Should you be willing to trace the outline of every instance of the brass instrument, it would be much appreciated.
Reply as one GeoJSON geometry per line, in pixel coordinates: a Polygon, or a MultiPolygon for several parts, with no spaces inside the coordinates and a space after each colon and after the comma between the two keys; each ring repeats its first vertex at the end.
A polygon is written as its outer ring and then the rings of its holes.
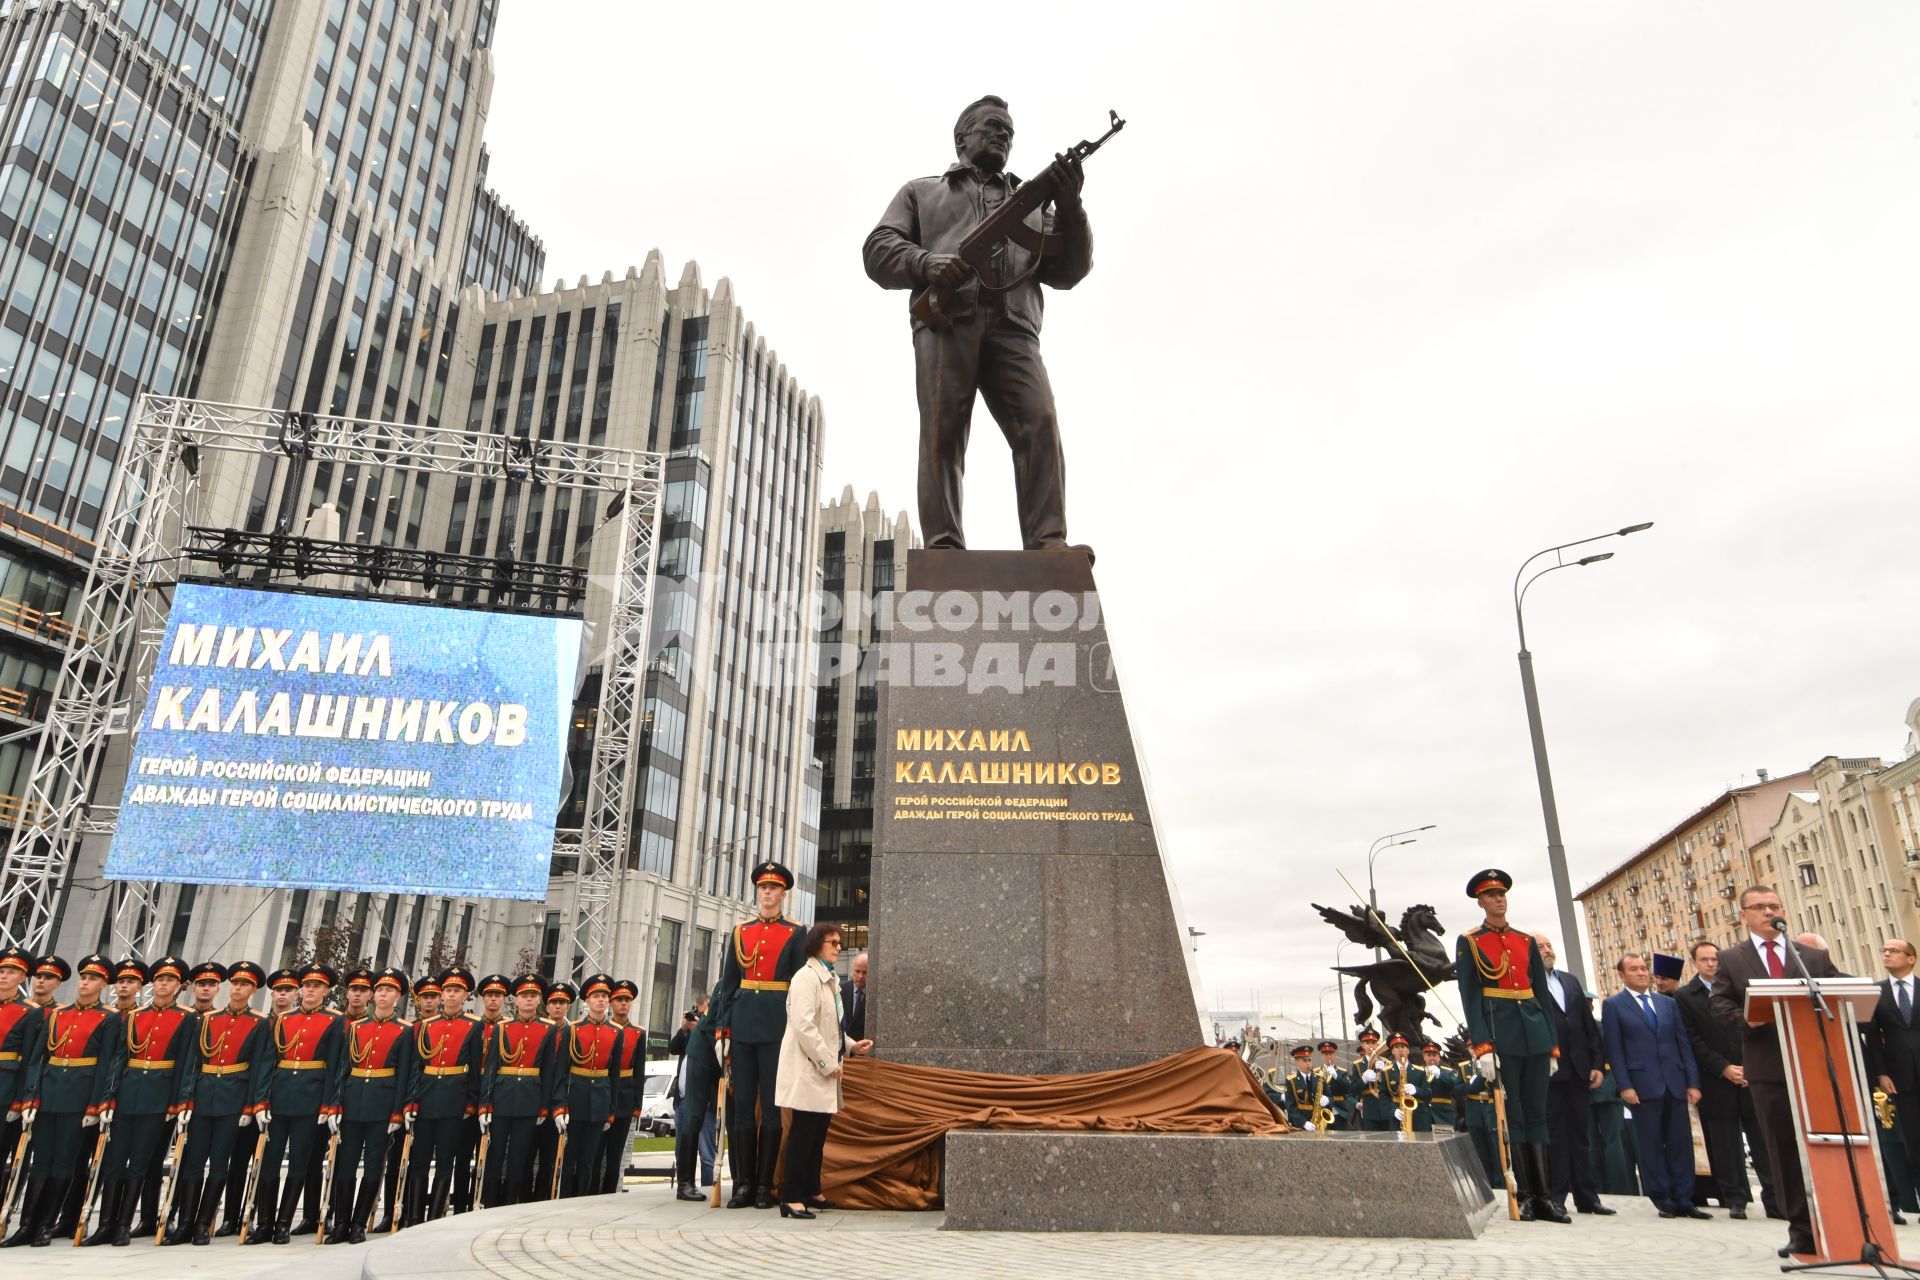
{"type": "Polygon", "coordinates": [[[1324,1135],[1331,1130],[1333,1117],[1329,1094],[1325,1091],[1331,1077],[1325,1067],[1307,1073],[1314,1090],[1311,1114],[1316,1136],[1324,1135]]]}
{"type": "Polygon", "coordinates": [[[1894,1126],[1896,1105],[1894,1099],[1882,1090],[1876,1089],[1872,1095],[1873,1105],[1880,1127],[1889,1131],[1894,1126]]]}

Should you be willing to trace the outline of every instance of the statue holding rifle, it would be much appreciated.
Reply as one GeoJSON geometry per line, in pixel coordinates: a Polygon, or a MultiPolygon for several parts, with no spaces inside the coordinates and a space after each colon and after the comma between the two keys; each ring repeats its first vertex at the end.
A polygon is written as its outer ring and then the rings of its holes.
{"type": "Polygon", "coordinates": [[[929,549],[963,549],[962,492],[966,449],[976,394],[983,397],[1012,450],[1022,543],[1026,550],[1088,550],[1067,544],[1063,455],[1052,392],[1039,347],[1044,285],[1066,290],[1085,278],[1091,267],[1091,233],[1082,200],[1083,161],[1125,124],[1113,113],[1107,135],[1075,145],[1030,182],[1006,171],[1014,130],[1006,101],[989,95],[967,106],[954,126],[957,161],[941,175],[915,179],[902,187],[863,246],[866,273],[883,288],[915,290],[911,306],[920,424],[917,496],[922,536],[929,549]]]}

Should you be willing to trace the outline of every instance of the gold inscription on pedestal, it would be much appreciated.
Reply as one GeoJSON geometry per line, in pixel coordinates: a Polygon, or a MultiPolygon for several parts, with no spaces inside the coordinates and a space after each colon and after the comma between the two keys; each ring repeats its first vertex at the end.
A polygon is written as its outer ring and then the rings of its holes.
{"type": "Polygon", "coordinates": [[[1018,758],[1033,754],[1028,732],[1017,728],[940,728],[896,729],[892,783],[913,786],[1035,787],[1068,788],[1066,794],[1035,795],[927,793],[894,795],[892,818],[909,821],[945,820],[1073,822],[1134,822],[1137,815],[1084,793],[1082,789],[1112,788],[1123,784],[1122,766],[1113,761],[1018,758]],[[977,753],[990,758],[968,758],[977,753]]]}

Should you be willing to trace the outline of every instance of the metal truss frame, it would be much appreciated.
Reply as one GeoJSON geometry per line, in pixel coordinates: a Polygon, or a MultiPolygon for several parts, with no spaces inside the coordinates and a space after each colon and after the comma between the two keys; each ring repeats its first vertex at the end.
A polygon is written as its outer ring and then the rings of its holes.
{"type": "MultiPolygon", "coordinates": [[[[199,523],[201,455],[210,452],[325,460],[365,468],[484,478],[531,478],[542,484],[609,494],[607,521],[618,526],[612,577],[589,583],[589,613],[604,592],[608,626],[596,656],[604,667],[582,829],[555,832],[554,859],[577,866],[575,930],[589,964],[611,958],[637,778],[638,720],[648,646],[664,472],[662,456],[639,451],[145,395],[138,404],[107,497],[100,545],[83,587],[24,793],[22,812],[0,860],[0,939],[35,951],[50,947],[83,835],[111,834],[118,810],[91,800],[111,737],[136,727],[171,605],[171,587],[183,577],[188,526],[199,523]]],[[[112,929],[116,949],[144,951],[159,923],[160,885],[122,881],[112,929]]]]}

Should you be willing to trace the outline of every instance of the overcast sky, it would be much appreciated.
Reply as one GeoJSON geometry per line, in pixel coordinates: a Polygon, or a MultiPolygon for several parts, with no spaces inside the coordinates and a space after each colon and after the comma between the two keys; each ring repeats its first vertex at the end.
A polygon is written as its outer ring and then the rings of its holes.
{"type": "MultiPolygon", "coordinates": [[[[1606,545],[1614,560],[1548,577],[1528,599],[1528,621],[1573,879],[1580,887],[1758,768],[1787,773],[1830,753],[1900,756],[1905,708],[1919,694],[1915,412],[1920,328],[1920,10],[1905,4],[1498,3],[1127,5],[670,5],[513,0],[503,6],[489,131],[493,183],[546,242],[550,279],[623,271],[657,246],[673,271],[695,258],[709,287],[728,275],[748,315],[826,410],[825,492],[877,490],[890,511],[911,507],[916,429],[906,299],[865,279],[858,248],[897,186],[949,164],[954,115],[981,92],[1008,97],[1018,131],[1011,168],[1026,176],[1119,110],[1129,126],[1088,165],[1095,270],[1079,288],[1049,296],[1044,344],[1066,435],[1072,536],[1091,543],[1165,848],[1215,1001],[1315,1018],[1338,937],[1307,904],[1350,902],[1375,835],[1432,822],[1438,828],[1377,861],[1384,907],[1433,902],[1452,932],[1474,920],[1463,882],[1487,864],[1513,872],[1517,921],[1556,928],[1515,655],[1511,577],[1530,551],[1646,519],[1654,530],[1606,545]]],[[[1006,449],[982,408],[970,460],[969,543],[1017,546],[1006,449]]]]}

